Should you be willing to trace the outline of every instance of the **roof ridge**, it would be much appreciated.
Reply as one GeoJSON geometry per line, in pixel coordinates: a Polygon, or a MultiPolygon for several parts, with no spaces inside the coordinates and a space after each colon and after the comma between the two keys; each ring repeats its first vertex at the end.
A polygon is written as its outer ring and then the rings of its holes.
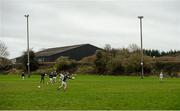
{"type": "Polygon", "coordinates": [[[63,52],[67,50],[71,50],[71,49],[77,48],[83,46],[83,45],[89,45],[89,44],[78,44],[79,45],[63,46],[63,47],[48,48],[48,49],[44,49],[45,50],[39,51],[35,53],[36,55],[43,55],[44,52],[44,55],[47,55],[50,56],[50,55],[53,55],[53,54],[60,53],[60,52],[63,52]],[[59,50],[59,51],[58,50],[59,50]],[[60,51],[61,50],[61,51],[60,51]],[[58,52],[57,52],[58,51],[58,52]],[[50,53],[51,52],[51,53],[50,53]]]}
{"type": "MultiPolygon", "coordinates": [[[[64,46],[60,47],[56,47],[52,48],[54,47],[45,49],[41,50],[43,51],[51,49],[55,49],[62,48],[71,47],[78,46],[89,45],[87,44],[78,44],[76,45],[64,46]]],[[[40,52],[42,51],[37,51],[40,52]]],[[[36,51],[36,53],[37,53],[37,52],[36,51]]]]}

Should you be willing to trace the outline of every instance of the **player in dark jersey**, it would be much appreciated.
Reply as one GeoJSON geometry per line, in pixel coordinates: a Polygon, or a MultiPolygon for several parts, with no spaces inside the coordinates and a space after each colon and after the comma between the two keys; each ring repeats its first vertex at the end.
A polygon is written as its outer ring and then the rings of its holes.
{"type": "Polygon", "coordinates": [[[44,81],[45,73],[43,72],[41,72],[40,76],[41,74],[41,78],[40,83],[42,83],[42,81],[44,85],[44,81]]]}
{"type": "Polygon", "coordinates": [[[46,83],[48,84],[50,83],[53,84],[53,73],[52,71],[49,75],[49,82],[46,83]]]}
{"type": "Polygon", "coordinates": [[[23,71],[21,75],[22,80],[26,79],[25,78],[25,73],[23,71]]]}
{"type": "Polygon", "coordinates": [[[57,76],[57,72],[55,70],[53,73],[53,82],[56,83],[57,76]]]}

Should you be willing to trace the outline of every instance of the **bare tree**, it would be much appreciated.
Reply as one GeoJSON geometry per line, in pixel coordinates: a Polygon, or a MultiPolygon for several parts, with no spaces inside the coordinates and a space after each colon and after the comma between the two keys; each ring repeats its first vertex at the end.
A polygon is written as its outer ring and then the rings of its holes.
{"type": "Polygon", "coordinates": [[[131,52],[136,52],[140,50],[141,49],[137,46],[139,45],[133,44],[131,44],[128,46],[128,50],[131,52]]]}
{"type": "Polygon", "coordinates": [[[108,52],[112,50],[110,49],[112,49],[110,44],[106,44],[104,48],[104,50],[108,52]]]}
{"type": "Polygon", "coordinates": [[[0,57],[7,57],[9,54],[7,50],[7,47],[4,42],[0,41],[0,57]]]}

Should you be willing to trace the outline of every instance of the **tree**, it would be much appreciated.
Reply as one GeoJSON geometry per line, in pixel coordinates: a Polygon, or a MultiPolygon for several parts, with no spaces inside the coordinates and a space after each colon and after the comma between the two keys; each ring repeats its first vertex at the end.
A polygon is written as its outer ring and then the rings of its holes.
{"type": "Polygon", "coordinates": [[[7,50],[7,47],[4,42],[0,41],[0,57],[7,57],[9,54],[7,50]]]}
{"type": "Polygon", "coordinates": [[[111,45],[110,44],[106,44],[104,48],[104,49],[106,52],[110,52],[111,50],[111,45]]]}
{"type": "Polygon", "coordinates": [[[0,57],[0,73],[2,71],[6,71],[12,68],[12,63],[9,59],[2,57],[0,57]]]}
{"type": "MultiPolygon", "coordinates": [[[[34,71],[38,69],[39,68],[39,64],[38,63],[35,59],[35,55],[34,51],[30,50],[29,52],[30,58],[29,56],[30,60],[30,71],[34,71]]],[[[27,64],[28,62],[28,58],[27,60],[28,57],[27,52],[26,50],[23,54],[22,58],[23,70],[27,72],[28,68],[27,64]]]]}
{"type": "MultiPolygon", "coordinates": [[[[157,50],[151,49],[153,50],[144,49],[143,51],[145,55],[153,57],[153,56],[158,57],[162,56],[159,50],[157,50]]],[[[164,53],[166,52],[161,52],[164,53]]]]}
{"type": "Polygon", "coordinates": [[[140,51],[140,47],[139,49],[138,45],[134,44],[130,44],[128,47],[128,50],[131,52],[135,52],[140,51]]]}
{"type": "MultiPolygon", "coordinates": [[[[104,73],[115,74],[122,74],[124,73],[129,74],[133,74],[137,73],[141,71],[141,65],[140,67],[141,59],[141,54],[140,54],[136,45],[131,45],[131,48],[129,49],[127,48],[117,49],[113,51],[112,50],[112,49],[108,51],[97,51],[96,56],[95,64],[97,73],[106,74],[104,73]]],[[[152,68],[152,57],[144,56],[144,72],[146,73],[150,73],[152,68]]]]}
{"type": "Polygon", "coordinates": [[[101,50],[98,50],[96,53],[96,58],[95,62],[96,70],[97,73],[106,73],[108,68],[107,67],[108,63],[110,59],[109,53],[106,52],[101,50]]]}
{"type": "Polygon", "coordinates": [[[12,66],[12,64],[10,60],[8,59],[7,58],[7,57],[9,54],[7,50],[7,47],[4,42],[0,41],[0,71],[5,71],[9,70],[12,66]]]}

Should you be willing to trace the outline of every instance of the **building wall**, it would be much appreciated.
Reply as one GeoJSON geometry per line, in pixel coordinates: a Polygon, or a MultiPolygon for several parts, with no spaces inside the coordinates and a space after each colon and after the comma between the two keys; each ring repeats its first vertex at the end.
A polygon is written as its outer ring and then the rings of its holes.
{"type": "Polygon", "coordinates": [[[22,63],[22,56],[15,58],[14,62],[15,61],[14,65],[15,64],[18,63],[22,63]]]}
{"type": "Polygon", "coordinates": [[[40,56],[42,57],[35,57],[35,59],[39,62],[49,62],[49,57],[42,56],[44,57],[40,56]]]}
{"type": "Polygon", "coordinates": [[[85,57],[90,56],[94,54],[95,54],[96,50],[100,49],[96,47],[88,44],[86,45],[84,45],[80,47],[66,51],[66,52],[61,53],[50,56],[46,59],[45,60],[44,62],[53,62],[54,61],[61,56],[69,57],[70,59],[79,60],[80,60],[85,57]]]}

